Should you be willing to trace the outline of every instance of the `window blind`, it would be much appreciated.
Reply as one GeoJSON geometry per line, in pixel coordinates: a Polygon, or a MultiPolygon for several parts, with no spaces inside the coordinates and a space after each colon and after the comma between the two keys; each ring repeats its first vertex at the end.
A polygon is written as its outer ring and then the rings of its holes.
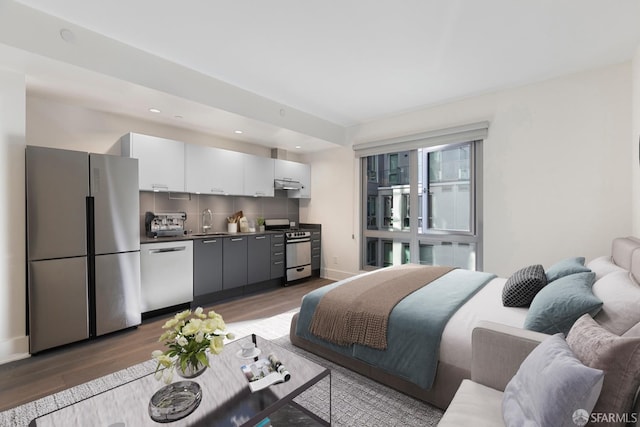
{"type": "Polygon", "coordinates": [[[480,122],[430,131],[387,139],[367,142],[353,145],[353,147],[356,157],[363,157],[394,152],[406,151],[415,149],[476,140],[484,140],[488,134],[489,121],[480,122]]]}

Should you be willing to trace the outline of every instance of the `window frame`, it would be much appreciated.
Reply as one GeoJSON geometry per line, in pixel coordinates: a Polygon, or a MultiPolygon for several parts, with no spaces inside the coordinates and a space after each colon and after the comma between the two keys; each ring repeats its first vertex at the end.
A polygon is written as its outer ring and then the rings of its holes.
{"type": "MultiPolygon", "coordinates": [[[[484,140],[475,138],[467,141],[458,141],[439,145],[427,144],[425,146],[401,151],[408,151],[410,168],[409,190],[409,231],[399,230],[376,230],[368,229],[368,216],[367,205],[369,198],[367,191],[368,176],[367,159],[371,154],[361,156],[360,193],[361,191],[360,206],[361,213],[360,228],[361,243],[360,248],[360,269],[365,270],[374,270],[382,267],[367,265],[367,249],[369,242],[369,238],[376,238],[380,246],[377,251],[377,258],[381,260],[384,256],[381,242],[390,240],[404,243],[409,242],[410,262],[415,263],[420,263],[420,245],[440,245],[444,243],[465,244],[475,244],[475,269],[481,271],[483,266],[483,234],[482,230],[483,218],[482,198],[483,180],[482,166],[483,162],[482,149],[484,140]],[[463,145],[470,144],[470,185],[472,189],[470,197],[470,231],[452,230],[430,230],[424,227],[421,233],[419,227],[419,192],[418,149],[423,149],[426,153],[463,145]]],[[[397,147],[388,147],[389,151],[385,153],[378,150],[378,154],[390,154],[398,152],[397,147]]],[[[424,171],[428,178],[428,164],[424,171]]],[[[427,180],[423,189],[429,189],[427,180]]],[[[382,214],[378,208],[377,215],[382,214]]],[[[427,205],[423,202],[421,208],[427,205]]],[[[429,158],[425,153],[424,158],[429,158]]]]}

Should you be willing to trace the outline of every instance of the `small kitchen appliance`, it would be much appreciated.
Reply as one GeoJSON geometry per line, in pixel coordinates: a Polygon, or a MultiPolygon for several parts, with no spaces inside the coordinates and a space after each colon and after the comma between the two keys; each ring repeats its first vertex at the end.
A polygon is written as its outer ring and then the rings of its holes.
{"type": "Polygon", "coordinates": [[[185,224],[186,218],[187,216],[185,212],[171,213],[160,213],[146,212],[145,217],[145,222],[146,236],[154,238],[158,237],[177,236],[186,235],[185,224]]]}

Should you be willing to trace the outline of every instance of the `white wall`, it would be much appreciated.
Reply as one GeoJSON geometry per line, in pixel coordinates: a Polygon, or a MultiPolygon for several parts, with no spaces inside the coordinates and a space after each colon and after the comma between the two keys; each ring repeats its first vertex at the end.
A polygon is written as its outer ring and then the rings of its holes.
{"type": "Polygon", "coordinates": [[[301,222],[322,224],[321,276],[336,279],[350,277],[357,268],[359,253],[358,240],[359,226],[359,206],[354,202],[359,196],[358,190],[359,184],[356,169],[357,163],[353,155],[353,150],[349,147],[342,147],[320,152],[303,158],[304,162],[311,163],[311,179],[312,199],[300,199],[300,214],[301,222]]]}
{"type": "MultiPolygon", "coordinates": [[[[505,276],[529,264],[540,263],[546,266],[564,257],[584,256],[590,259],[609,252],[612,237],[631,234],[631,170],[629,160],[632,151],[629,143],[631,131],[631,63],[625,63],[513,89],[475,97],[372,122],[350,129],[351,140],[355,144],[484,120],[490,120],[489,135],[484,144],[484,270],[505,276]]],[[[336,185],[348,186],[354,175],[353,151],[342,149],[311,158],[313,181],[313,198],[307,209],[301,213],[301,221],[322,221],[323,231],[336,229],[333,239],[323,239],[323,256],[330,278],[332,271],[331,261],[336,255],[343,263],[339,271],[358,272],[357,243],[351,241],[344,224],[346,213],[358,211],[359,195],[347,197],[348,191],[336,185]],[[330,174],[316,176],[327,169],[330,174]],[[326,166],[331,159],[335,167],[326,166]]]]}
{"type": "Polygon", "coordinates": [[[0,68],[0,201],[0,215],[3,219],[0,231],[0,313],[0,363],[28,356],[28,341],[26,336],[25,237],[24,155],[25,141],[25,79],[24,75],[0,68]]]}
{"type": "Polygon", "coordinates": [[[632,63],[632,129],[631,144],[632,154],[630,159],[632,171],[632,220],[633,224],[632,231],[632,235],[636,236],[640,236],[640,45],[636,50],[632,63]]]}

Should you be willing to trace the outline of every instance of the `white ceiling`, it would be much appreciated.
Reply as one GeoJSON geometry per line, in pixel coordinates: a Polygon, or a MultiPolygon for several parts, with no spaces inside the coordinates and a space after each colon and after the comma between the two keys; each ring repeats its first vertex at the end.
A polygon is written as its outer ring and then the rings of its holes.
{"type": "MultiPolygon", "coordinates": [[[[318,120],[313,126],[340,129],[427,106],[629,60],[640,45],[640,0],[481,0],[379,0],[303,1],[297,0],[241,1],[191,0],[185,3],[160,0],[17,0],[21,4],[73,24],[74,37],[85,37],[74,28],[83,28],[164,59],[249,92],[282,106],[280,114],[300,112],[318,120]]],[[[226,133],[244,125],[243,140],[273,146],[275,136],[310,151],[340,143],[339,138],[323,137],[322,132],[304,132],[257,114],[242,115],[242,106],[225,111],[225,107],[180,96],[179,90],[169,95],[155,89],[153,70],[148,71],[149,86],[140,81],[130,83],[101,74],[95,68],[88,74],[76,65],[73,75],[29,71],[32,89],[58,96],[73,94],[74,101],[105,110],[148,115],[146,108],[163,104],[179,125],[214,133],[226,133]],[[90,76],[92,91],[82,90],[83,74],[90,76]],[[116,93],[127,93],[127,97],[113,97],[115,86],[129,84],[116,93]],[[218,114],[216,122],[226,122],[226,126],[211,124],[211,114],[218,114]],[[105,84],[94,84],[102,78],[105,84]]],[[[0,38],[0,42],[22,48],[30,43],[12,34],[0,38]]],[[[56,56],[56,67],[64,68],[65,55],[56,56]]],[[[22,25],[34,34],[40,29],[23,21],[22,25]]],[[[10,3],[14,0],[0,0],[0,11],[10,3]]]]}

